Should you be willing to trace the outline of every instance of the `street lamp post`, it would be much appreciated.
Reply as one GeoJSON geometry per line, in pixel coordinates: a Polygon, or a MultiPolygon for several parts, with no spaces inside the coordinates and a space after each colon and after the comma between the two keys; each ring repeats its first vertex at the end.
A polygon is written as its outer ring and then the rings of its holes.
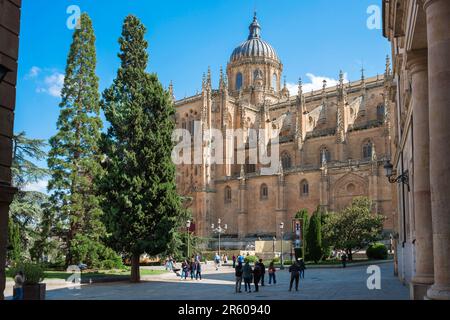
{"type": "Polygon", "coordinates": [[[188,219],[186,223],[187,235],[187,258],[190,259],[190,233],[191,221],[189,220],[188,219]]]}
{"type": "Polygon", "coordinates": [[[225,224],[223,228],[221,225],[221,220],[219,217],[218,221],[218,225],[216,229],[214,224],[211,225],[212,232],[218,234],[219,243],[218,244],[218,254],[220,257],[220,252],[221,238],[221,234],[226,232],[227,228],[227,224],[225,224]]]}
{"type": "Polygon", "coordinates": [[[284,268],[283,252],[283,248],[284,232],[284,224],[282,221],[279,226],[280,227],[281,235],[281,264],[280,269],[283,270],[284,268]]]}
{"type": "Polygon", "coordinates": [[[274,235],[273,240],[273,256],[275,259],[275,248],[276,238],[274,235]]]}

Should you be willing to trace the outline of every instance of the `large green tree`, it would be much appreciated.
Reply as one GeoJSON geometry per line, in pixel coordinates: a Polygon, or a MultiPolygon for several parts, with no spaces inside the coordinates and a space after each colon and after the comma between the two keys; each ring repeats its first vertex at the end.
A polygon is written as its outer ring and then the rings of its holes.
{"type": "Polygon", "coordinates": [[[46,154],[44,150],[47,145],[44,140],[28,138],[25,132],[21,132],[13,136],[13,146],[12,165],[13,183],[18,189],[13,201],[10,206],[10,210],[9,231],[13,233],[9,238],[9,259],[19,262],[20,259],[29,258],[29,251],[37,236],[37,232],[36,228],[43,216],[42,206],[49,201],[46,194],[36,191],[27,191],[27,187],[34,183],[46,178],[47,170],[39,166],[39,161],[45,160],[46,154]],[[16,254],[20,251],[20,255],[16,254]]]}
{"type": "Polygon", "coordinates": [[[327,215],[325,223],[323,226],[323,235],[326,243],[331,245],[336,249],[345,250],[351,260],[353,251],[362,249],[371,243],[379,239],[382,233],[385,217],[381,215],[372,212],[372,201],[365,197],[355,197],[351,205],[344,209],[339,213],[335,213],[327,215]]]}
{"type": "Polygon", "coordinates": [[[101,173],[100,156],[98,143],[101,135],[102,122],[99,115],[100,111],[98,85],[98,78],[95,73],[96,67],[96,60],[95,37],[90,17],[84,12],[80,18],[80,28],[74,30],[72,42],[67,60],[64,83],[61,93],[60,113],[57,123],[58,133],[50,139],[51,149],[49,153],[48,166],[51,171],[51,178],[49,182],[49,189],[52,193],[52,201],[65,235],[66,247],[66,263],[71,264],[79,261],[73,261],[72,241],[82,235],[84,240],[98,242],[104,234],[104,227],[100,219],[102,213],[98,196],[93,182],[101,173]]]}
{"type": "Polygon", "coordinates": [[[175,126],[174,121],[175,110],[169,93],[165,91],[155,74],[146,73],[148,57],[147,50],[148,44],[144,38],[146,29],[139,19],[130,15],[125,19],[119,43],[121,64],[113,84],[103,93],[103,107],[110,126],[104,140],[105,166],[105,176],[103,177],[102,190],[105,196],[104,208],[106,225],[111,235],[110,240],[117,250],[131,257],[132,267],[131,277],[134,282],[140,281],[139,266],[140,255],[144,253],[155,255],[166,251],[174,242],[182,215],[181,200],[176,192],[175,179],[175,168],[170,156],[174,146],[171,137],[175,126]]]}

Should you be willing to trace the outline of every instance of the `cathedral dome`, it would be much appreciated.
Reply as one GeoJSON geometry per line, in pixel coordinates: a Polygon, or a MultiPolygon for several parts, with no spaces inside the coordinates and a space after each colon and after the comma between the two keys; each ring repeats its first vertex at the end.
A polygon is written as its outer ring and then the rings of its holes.
{"type": "Polygon", "coordinates": [[[261,39],[260,32],[261,34],[261,28],[259,24],[255,13],[253,21],[249,28],[250,29],[250,33],[247,41],[244,42],[235,49],[232,54],[230,60],[232,62],[240,60],[241,58],[254,57],[258,57],[269,58],[275,60],[279,62],[279,59],[273,47],[268,43],[261,39]]]}

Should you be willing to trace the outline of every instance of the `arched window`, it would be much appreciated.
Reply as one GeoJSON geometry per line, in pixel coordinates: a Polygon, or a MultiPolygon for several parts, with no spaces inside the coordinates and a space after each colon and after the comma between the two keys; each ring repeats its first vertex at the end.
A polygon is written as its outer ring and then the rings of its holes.
{"type": "Polygon", "coordinates": [[[309,184],[307,180],[302,180],[300,183],[300,197],[308,197],[309,195],[309,184]]]}
{"type": "Polygon", "coordinates": [[[281,158],[282,162],[283,169],[290,169],[292,166],[291,158],[289,154],[286,152],[284,153],[283,153],[281,158]]]}
{"type": "Polygon", "coordinates": [[[324,159],[327,163],[331,161],[331,154],[327,147],[323,146],[320,150],[320,157],[319,161],[322,165],[324,159]]]}
{"type": "Polygon", "coordinates": [[[230,203],[232,200],[232,196],[231,187],[227,186],[228,187],[225,187],[224,193],[224,197],[225,203],[230,203]]]}
{"type": "Polygon", "coordinates": [[[384,104],[381,104],[377,106],[377,120],[379,121],[383,121],[385,116],[385,108],[384,104]]]}
{"type": "Polygon", "coordinates": [[[236,90],[241,90],[241,89],[243,85],[243,78],[242,73],[238,72],[236,76],[236,90]]]}
{"type": "Polygon", "coordinates": [[[278,78],[276,73],[274,73],[272,77],[272,88],[275,92],[277,90],[277,86],[278,78]]]}
{"type": "Polygon", "coordinates": [[[366,142],[363,145],[362,154],[363,152],[363,160],[367,160],[371,159],[372,156],[373,144],[370,140],[366,142]]]}
{"type": "Polygon", "coordinates": [[[268,198],[268,188],[266,184],[262,184],[260,190],[260,199],[263,200],[267,200],[268,198]]]}

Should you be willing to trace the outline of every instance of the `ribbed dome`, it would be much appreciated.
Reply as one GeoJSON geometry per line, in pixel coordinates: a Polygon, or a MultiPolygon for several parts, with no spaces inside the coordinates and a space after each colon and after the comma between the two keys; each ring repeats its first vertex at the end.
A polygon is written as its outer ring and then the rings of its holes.
{"type": "Polygon", "coordinates": [[[273,59],[279,61],[278,57],[273,47],[265,41],[261,39],[260,34],[261,28],[257,20],[256,13],[255,14],[253,21],[249,28],[250,30],[250,34],[247,41],[244,42],[236,48],[233,52],[231,56],[230,61],[236,61],[244,57],[264,57],[273,59]]]}

